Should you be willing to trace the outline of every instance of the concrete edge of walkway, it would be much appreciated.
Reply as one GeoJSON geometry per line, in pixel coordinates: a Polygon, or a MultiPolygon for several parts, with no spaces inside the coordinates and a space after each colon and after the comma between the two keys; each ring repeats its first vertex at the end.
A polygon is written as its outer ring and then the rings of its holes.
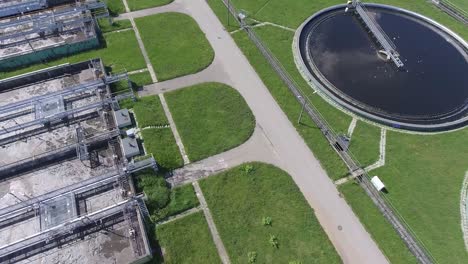
{"type": "Polygon", "coordinates": [[[197,181],[196,180],[193,184],[198,199],[199,199],[201,207],[204,213],[206,221],[207,221],[209,229],[213,239],[213,241],[217,249],[219,255],[223,264],[229,264],[231,263],[226,249],[222,241],[215,224],[210,210],[208,206],[202,191],[197,181]]]}

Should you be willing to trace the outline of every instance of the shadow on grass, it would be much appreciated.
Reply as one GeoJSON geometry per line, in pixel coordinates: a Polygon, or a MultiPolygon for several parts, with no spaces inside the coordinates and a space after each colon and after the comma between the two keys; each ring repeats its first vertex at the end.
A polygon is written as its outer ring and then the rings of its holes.
{"type": "Polygon", "coordinates": [[[299,125],[309,128],[320,130],[319,129],[317,126],[313,125],[307,124],[301,121],[299,121],[299,125]]]}
{"type": "Polygon", "coordinates": [[[147,220],[147,225],[146,223],[148,237],[153,258],[148,262],[146,263],[151,264],[160,264],[164,263],[164,259],[162,249],[156,236],[156,225],[153,223],[148,219],[147,220]]]}

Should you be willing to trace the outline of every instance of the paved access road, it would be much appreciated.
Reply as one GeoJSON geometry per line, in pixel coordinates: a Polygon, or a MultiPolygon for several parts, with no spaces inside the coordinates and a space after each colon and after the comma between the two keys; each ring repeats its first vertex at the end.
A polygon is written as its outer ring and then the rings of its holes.
{"type": "Polygon", "coordinates": [[[154,8],[124,14],[118,19],[133,18],[166,12],[179,12],[188,14],[195,19],[211,44],[216,54],[214,64],[205,71],[201,73],[146,87],[142,94],[155,94],[174,89],[182,88],[187,85],[208,81],[221,81],[237,89],[243,96],[256,117],[257,125],[261,130],[264,139],[257,141],[266,145],[272,154],[271,158],[265,157],[261,160],[267,160],[286,171],[290,174],[315,212],[318,219],[344,262],[360,264],[367,263],[375,264],[389,263],[343,198],[341,198],[335,186],[303,140],[278,105],[245,57],[204,0],[176,0],[170,5],[154,8]]]}

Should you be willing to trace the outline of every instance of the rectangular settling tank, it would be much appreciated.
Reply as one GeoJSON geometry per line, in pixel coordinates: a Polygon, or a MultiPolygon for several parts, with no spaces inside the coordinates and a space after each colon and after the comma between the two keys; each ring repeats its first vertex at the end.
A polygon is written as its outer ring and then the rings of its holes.
{"type": "Polygon", "coordinates": [[[0,70],[5,71],[73,54],[83,51],[99,47],[100,43],[97,34],[95,20],[89,10],[76,10],[72,7],[53,10],[48,10],[36,13],[13,18],[0,20],[0,70]]]}
{"type": "Polygon", "coordinates": [[[47,0],[1,0],[0,3],[0,17],[6,17],[15,15],[19,15],[19,14],[38,10],[42,9],[47,8],[47,0]]]}

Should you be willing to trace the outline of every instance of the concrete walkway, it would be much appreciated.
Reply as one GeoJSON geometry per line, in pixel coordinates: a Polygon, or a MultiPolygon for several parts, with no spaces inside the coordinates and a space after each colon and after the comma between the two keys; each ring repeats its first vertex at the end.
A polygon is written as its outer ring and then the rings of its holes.
{"type": "Polygon", "coordinates": [[[155,225],[162,225],[178,220],[187,216],[198,212],[202,210],[201,206],[197,206],[199,207],[192,208],[188,210],[163,220],[163,221],[156,222],[155,225]]]}
{"type": "MultiPolygon", "coordinates": [[[[216,70],[223,74],[223,82],[230,85],[238,90],[244,98],[256,117],[257,125],[262,128],[264,136],[277,156],[274,164],[290,174],[315,212],[318,219],[342,259],[346,263],[370,264],[389,263],[346,202],[340,197],[337,189],[310,150],[276,102],[236,44],[204,0],[175,0],[171,5],[124,14],[121,18],[139,17],[164,12],[178,12],[185,13],[193,17],[197,22],[215,51],[216,70]]],[[[193,76],[175,80],[170,84],[176,87],[181,87],[194,80],[193,76]]],[[[146,93],[160,93],[164,87],[146,88],[146,93]]],[[[197,79],[196,82],[207,81],[214,81],[211,79],[197,79]]],[[[167,89],[171,89],[168,85],[167,89]]]]}
{"type": "Polygon", "coordinates": [[[178,132],[176,125],[174,121],[171,113],[164,96],[163,94],[159,94],[160,101],[170,126],[174,136],[177,145],[184,162],[184,165],[190,163],[188,156],[186,153],[185,148],[183,144],[179,133],[178,132]]]}
{"type": "Polygon", "coordinates": [[[279,162],[279,158],[273,145],[270,144],[260,126],[257,126],[254,133],[248,141],[240,146],[228,151],[188,165],[174,171],[170,177],[166,180],[171,184],[172,187],[194,182],[200,179],[219,173],[223,171],[237,166],[247,162],[256,161],[272,164],[276,164],[279,162]]]}
{"type": "Polygon", "coordinates": [[[224,245],[220,237],[215,224],[212,217],[211,213],[204,196],[202,191],[197,181],[193,183],[193,184],[197,197],[199,200],[201,207],[203,211],[214,242],[218,252],[223,264],[229,264],[231,263],[228,255],[224,245]]]}
{"type": "MultiPolygon", "coordinates": [[[[179,150],[184,162],[184,165],[190,163],[188,156],[186,153],[185,148],[183,144],[179,133],[177,129],[171,113],[164,96],[161,92],[159,96],[160,101],[165,113],[177,144],[179,150]]],[[[133,16],[130,16],[129,19],[131,23],[133,29],[138,43],[146,64],[151,77],[153,84],[158,82],[156,74],[152,65],[145,47],[140,34],[139,30],[136,25],[133,16]]],[[[128,13],[129,10],[127,2],[124,0],[124,5],[128,13]]]]}
{"type": "Polygon", "coordinates": [[[140,96],[144,96],[164,93],[172,91],[194,85],[206,82],[212,82],[229,83],[229,76],[223,69],[221,60],[216,55],[211,65],[205,69],[198,73],[193,74],[161,82],[154,83],[143,87],[143,88],[139,93],[140,96]]]}

